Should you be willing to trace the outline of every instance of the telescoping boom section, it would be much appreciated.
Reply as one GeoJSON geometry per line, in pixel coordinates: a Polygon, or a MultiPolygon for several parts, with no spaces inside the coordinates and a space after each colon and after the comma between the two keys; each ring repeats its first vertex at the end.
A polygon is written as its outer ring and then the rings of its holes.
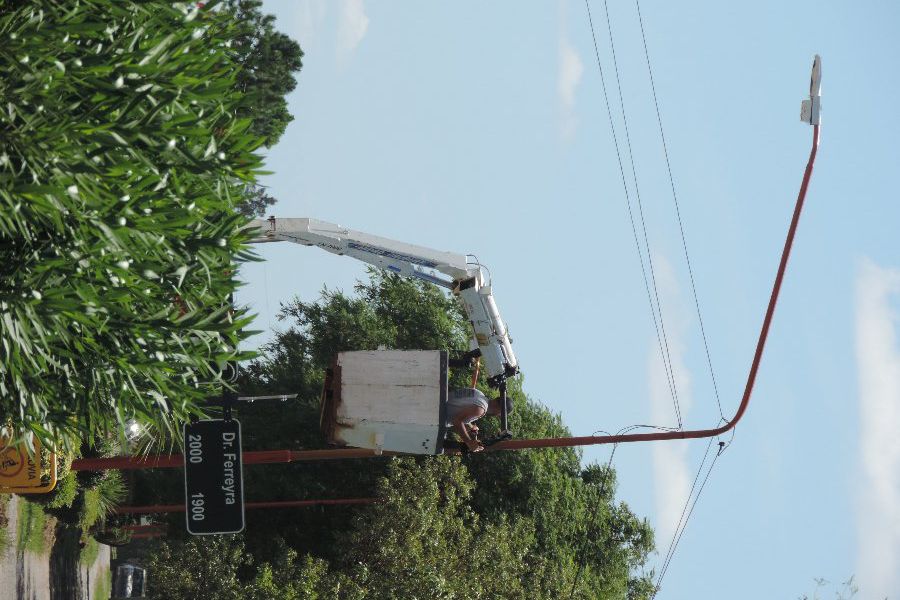
{"type": "Polygon", "coordinates": [[[257,243],[283,241],[318,247],[334,254],[345,255],[394,273],[418,278],[448,289],[460,299],[473,329],[473,347],[478,347],[491,385],[498,386],[518,372],[518,364],[512,349],[507,329],[500,315],[493,297],[490,283],[486,283],[481,265],[462,254],[439,251],[344,228],[339,225],[308,218],[270,218],[266,220],[254,220],[250,226],[260,229],[260,235],[251,241],[257,243]]]}

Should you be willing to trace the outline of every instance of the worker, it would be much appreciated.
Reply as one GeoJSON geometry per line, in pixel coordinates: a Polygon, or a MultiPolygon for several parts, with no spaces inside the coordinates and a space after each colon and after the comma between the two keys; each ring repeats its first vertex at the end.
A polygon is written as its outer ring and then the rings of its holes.
{"type": "MultiPolygon", "coordinates": [[[[471,452],[483,451],[484,447],[477,438],[479,428],[474,422],[485,415],[501,415],[500,397],[489,399],[479,390],[474,388],[452,388],[448,394],[447,407],[447,426],[452,427],[460,437],[462,441],[471,452]]],[[[513,400],[508,396],[506,401],[508,414],[512,412],[513,400]]]]}

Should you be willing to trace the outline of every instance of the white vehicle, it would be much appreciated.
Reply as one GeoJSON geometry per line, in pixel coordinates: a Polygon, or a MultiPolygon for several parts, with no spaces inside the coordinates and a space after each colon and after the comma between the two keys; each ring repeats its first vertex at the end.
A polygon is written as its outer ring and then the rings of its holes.
{"type": "MultiPolygon", "coordinates": [[[[345,255],[392,272],[421,279],[450,290],[460,299],[473,329],[472,352],[469,356],[481,356],[491,386],[498,388],[505,397],[506,380],[519,372],[519,366],[511,345],[507,329],[499,313],[492,292],[490,283],[486,281],[482,265],[465,255],[439,251],[348,229],[335,224],[308,218],[282,218],[270,217],[266,220],[254,220],[250,225],[262,231],[252,242],[257,243],[287,241],[309,246],[316,246],[334,254],[345,255]]],[[[502,430],[507,431],[506,414],[502,414],[502,430]]]]}

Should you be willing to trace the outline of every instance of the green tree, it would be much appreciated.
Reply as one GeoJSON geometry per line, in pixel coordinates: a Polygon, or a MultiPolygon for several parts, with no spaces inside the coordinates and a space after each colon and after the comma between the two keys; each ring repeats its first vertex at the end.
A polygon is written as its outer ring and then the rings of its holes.
{"type": "MultiPolygon", "coordinates": [[[[381,503],[361,507],[333,506],[292,510],[248,511],[244,539],[247,551],[260,566],[246,581],[259,589],[257,597],[295,597],[299,592],[284,581],[305,581],[301,597],[426,598],[610,598],[649,599],[654,592],[651,576],[642,570],[653,545],[653,531],[616,498],[615,471],[596,465],[582,466],[579,452],[572,449],[545,449],[516,452],[485,452],[462,457],[388,458],[255,466],[244,471],[248,499],[379,497],[381,503]]],[[[466,326],[456,302],[431,285],[373,271],[371,279],[357,285],[354,296],[326,289],[316,302],[291,302],[281,313],[291,323],[242,374],[241,393],[299,393],[297,400],[239,407],[247,448],[301,447],[314,448],[324,445],[317,423],[323,372],[337,351],[378,348],[466,348],[466,326]]],[[[519,437],[569,436],[559,417],[527,397],[517,379],[510,386],[516,405],[510,422],[519,437]]],[[[495,420],[485,418],[482,429],[489,435],[498,429],[495,420]]]]}
{"type": "Polygon", "coordinates": [[[246,186],[243,193],[243,198],[236,208],[243,215],[251,218],[264,216],[268,208],[278,202],[274,197],[270,195],[265,187],[254,183],[246,186]]]}
{"type": "MultiPolygon", "coordinates": [[[[232,48],[241,67],[234,82],[243,99],[237,110],[238,116],[251,119],[250,133],[262,137],[266,146],[270,147],[276,144],[293,118],[288,109],[286,96],[296,87],[296,76],[302,68],[303,53],[298,43],[275,29],[275,17],[262,12],[261,0],[225,0],[221,11],[231,16],[238,29],[232,41],[232,48]]],[[[241,214],[250,217],[264,216],[268,208],[276,203],[276,199],[261,185],[250,182],[243,191],[243,198],[237,207],[241,214]]]]}
{"type": "Polygon", "coordinates": [[[298,43],[274,28],[275,17],[261,12],[262,0],[225,0],[223,11],[231,14],[239,29],[232,46],[242,67],[237,76],[236,85],[243,98],[238,115],[252,119],[251,132],[263,138],[266,146],[272,147],[281,136],[293,117],[288,110],[285,96],[296,87],[295,75],[302,67],[303,53],[298,43]]]}
{"type": "Polygon", "coordinates": [[[820,592],[829,586],[833,587],[832,591],[835,600],[849,600],[857,595],[859,588],[855,581],[855,576],[851,576],[848,580],[840,583],[840,587],[823,578],[818,578],[814,579],[816,586],[812,595],[804,594],[798,597],[798,600],[821,600],[820,592]]]}
{"type": "Polygon", "coordinates": [[[250,561],[243,551],[243,544],[238,536],[204,536],[182,541],[162,541],[146,563],[150,574],[148,586],[151,598],[162,600],[184,600],[202,598],[215,598],[219,600],[240,600],[244,598],[244,584],[238,579],[238,571],[249,566],[250,561]]]}
{"type": "MultiPolygon", "coordinates": [[[[283,403],[260,402],[240,407],[237,414],[242,420],[246,449],[323,448],[325,441],[319,429],[319,400],[325,372],[337,352],[345,350],[373,350],[379,347],[431,349],[466,346],[456,303],[429,284],[372,271],[370,280],[357,286],[354,298],[326,288],[317,302],[294,301],[283,308],[281,318],[294,324],[288,330],[277,334],[274,341],[263,349],[265,359],[251,363],[243,372],[239,385],[243,394],[298,393],[298,399],[283,403]]],[[[358,461],[334,461],[281,465],[263,465],[245,471],[246,488],[260,499],[287,498],[359,497],[369,495],[387,463],[387,458],[358,461]]],[[[310,552],[329,559],[335,557],[334,534],[345,527],[355,509],[345,507],[314,507],[301,511],[275,511],[266,515],[248,514],[247,545],[269,561],[272,535],[283,536],[300,554],[310,552]]]]}
{"type": "MultiPolygon", "coordinates": [[[[554,567],[547,570],[548,578],[535,584],[552,598],[553,594],[569,594],[572,580],[559,576],[575,564],[584,597],[650,598],[653,590],[652,573],[644,573],[645,561],[654,548],[653,532],[647,521],[634,515],[625,503],[615,503],[616,479],[614,470],[594,464],[582,469],[580,450],[571,448],[479,453],[466,458],[467,467],[477,483],[474,494],[474,506],[485,518],[493,521],[516,516],[530,517],[534,522],[535,534],[544,556],[554,567]]],[[[517,384],[510,389],[517,408],[510,416],[510,427],[522,438],[566,437],[571,435],[558,416],[529,399],[517,384]]],[[[483,428],[486,436],[497,432],[497,423],[489,420],[483,428]]]]}
{"type": "Polygon", "coordinates": [[[536,543],[531,522],[525,518],[489,524],[483,523],[470,504],[474,482],[458,458],[435,457],[422,460],[398,459],[391,461],[387,474],[377,483],[377,495],[382,502],[358,514],[351,531],[340,541],[343,560],[339,563],[344,570],[357,565],[357,583],[367,589],[368,597],[390,599],[425,598],[541,598],[532,594],[530,581],[543,567],[540,557],[532,552],[536,543]]]}
{"type": "MultiPolygon", "coordinates": [[[[599,591],[612,597],[649,598],[653,589],[650,576],[642,571],[647,557],[653,549],[653,533],[646,521],[636,517],[625,504],[615,502],[615,471],[592,466],[582,470],[580,452],[574,449],[546,449],[517,452],[482,453],[464,458],[463,463],[477,485],[471,488],[471,508],[485,526],[503,527],[510,523],[527,523],[535,544],[532,588],[545,597],[569,593],[579,571],[576,592],[589,599],[599,591]]],[[[244,411],[245,432],[259,431],[260,443],[277,445],[277,440],[291,439],[305,447],[320,447],[323,441],[318,430],[318,403],[323,371],[338,351],[378,348],[466,349],[467,325],[456,301],[429,284],[373,271],[369,282],[357,284],[353,298],[327,288],[316,303],[292,302],[281,313],[295,324],[266,348],[264,356],[245,372],[247,388],[260,393],[299,392],[298,400],[288,406],[255,406],[244,411]]],[[[277,493],[330,497],[370,495],[376,477],[384,477],[387,460],[343,461],[339,464],[314,463],[259,469],[260,485],[282,484],[277,493]]],[[[288,536],[288,541],[302,552],[311,552],[332,562],[349,551],[333,552],[349,515],[387,509],[341,510],[326,509],[290,515],[312,534],[306,541],[288,536]]],[[[519,437],[550,437],[570,435],[559,417],[526,397],[518,380],[511,382],[510,391],[517,405],[510,422],[519,437]]],[[[482,425],[486,435],[496,433],[497,423],[492,419],[482,425]]],[[[281,532],[290,531],[291,524],[265,519],[281,532]]],[[[253,537],[254,527],[248,526],[248,536],[253,537]]],[[[373,548],[373,539],[362,546],[373,548]]],[[[262,532],[269,525],[259,523],[262,532]]]]}
{"type": "Polygon", "coordinates": [[[200,410],[199,403],[221,386],[219,370],[226,361],[244,356],[236,350],[248,320],[241,312],[229,314],[235,260],[246,259],[244,219],[233,208],[261,163],[253,152],[262,141],[247,133],[252,123],[235,116],[246,100],[236,84],[240,66],[228,43],[238,35],[237,24],[211,2],[202,10],[189,3],[89,0],[75,4],[46,0],[6,5],[0,16],[0,92],[6,108],[0,112],[0,377],[0,419],[12,419],[16,436],[35,433],[47,442],[60,441],[73,446],[134,418],[153,429],[170,429],[200,410]]]}

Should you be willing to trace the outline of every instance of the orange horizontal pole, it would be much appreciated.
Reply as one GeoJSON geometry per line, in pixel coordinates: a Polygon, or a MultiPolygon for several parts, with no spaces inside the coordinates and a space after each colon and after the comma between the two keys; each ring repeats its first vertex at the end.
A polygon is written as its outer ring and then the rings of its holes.
{"type": "Polygon", "coordinates": [[[131,536],[131,540],[140,539],[151,539],[159,537],[166,535],[165,532],[159,531],[149,532],[136,533],[131,536]]]}
{"type": "Polygon", "coordinates": [[[131,525],[123,525],[111,528],[114,529],[119,529],[129,531],[139,532],[156,531],[161,530],[166,528],[166,524],[133,524],[131,525]]]}
{"type": "Polygon", "coordinates": [[[724,434],[734,428],[745,413],[752,393],[770,328],[805,199],[817,152],[819,137],[819,125],[814,125],[812,146],[791,220],[770,298],[761,329],[742,399],[735,416],[720,427],[709,429],[632,434],[559,438],[508,440],[500,442],[490,447],[489,450],[512,450],[528,448],[565,447],[604,444],[707,438],[724,434]]]}
{"type": "MultiPolygon", "coordinates": [[[[370,458],[379,456],[373,449],[341,448],[337,449],[248,451],[242,453],[243,464],[268,464],[359,458],[370,458]]],[[[185,465],[183,455],[178,454],[139,457],[125,456],[102,458],[75,459],[72,463],[71,469],[77,471],[116,469],[125,470],[167,468],[181,468],[185,465]]],[[[397,454],[392,452],[382,452],[380,456],[389,456],[397,454]]]]}
{"type": "MultiPolygon", "coordinates": [[[[324,499],[304,500],[249,502],[244,504],[246,509],[263,509],[304,507],[320,505],[359,505],[372,504],[379,501],[375,498],[345,498],[343,499],[324,499]]],[[[139,514],[162,513],[185,512],[185,503],[178,504],[116,507],[114,514],[139,514]]]]}

